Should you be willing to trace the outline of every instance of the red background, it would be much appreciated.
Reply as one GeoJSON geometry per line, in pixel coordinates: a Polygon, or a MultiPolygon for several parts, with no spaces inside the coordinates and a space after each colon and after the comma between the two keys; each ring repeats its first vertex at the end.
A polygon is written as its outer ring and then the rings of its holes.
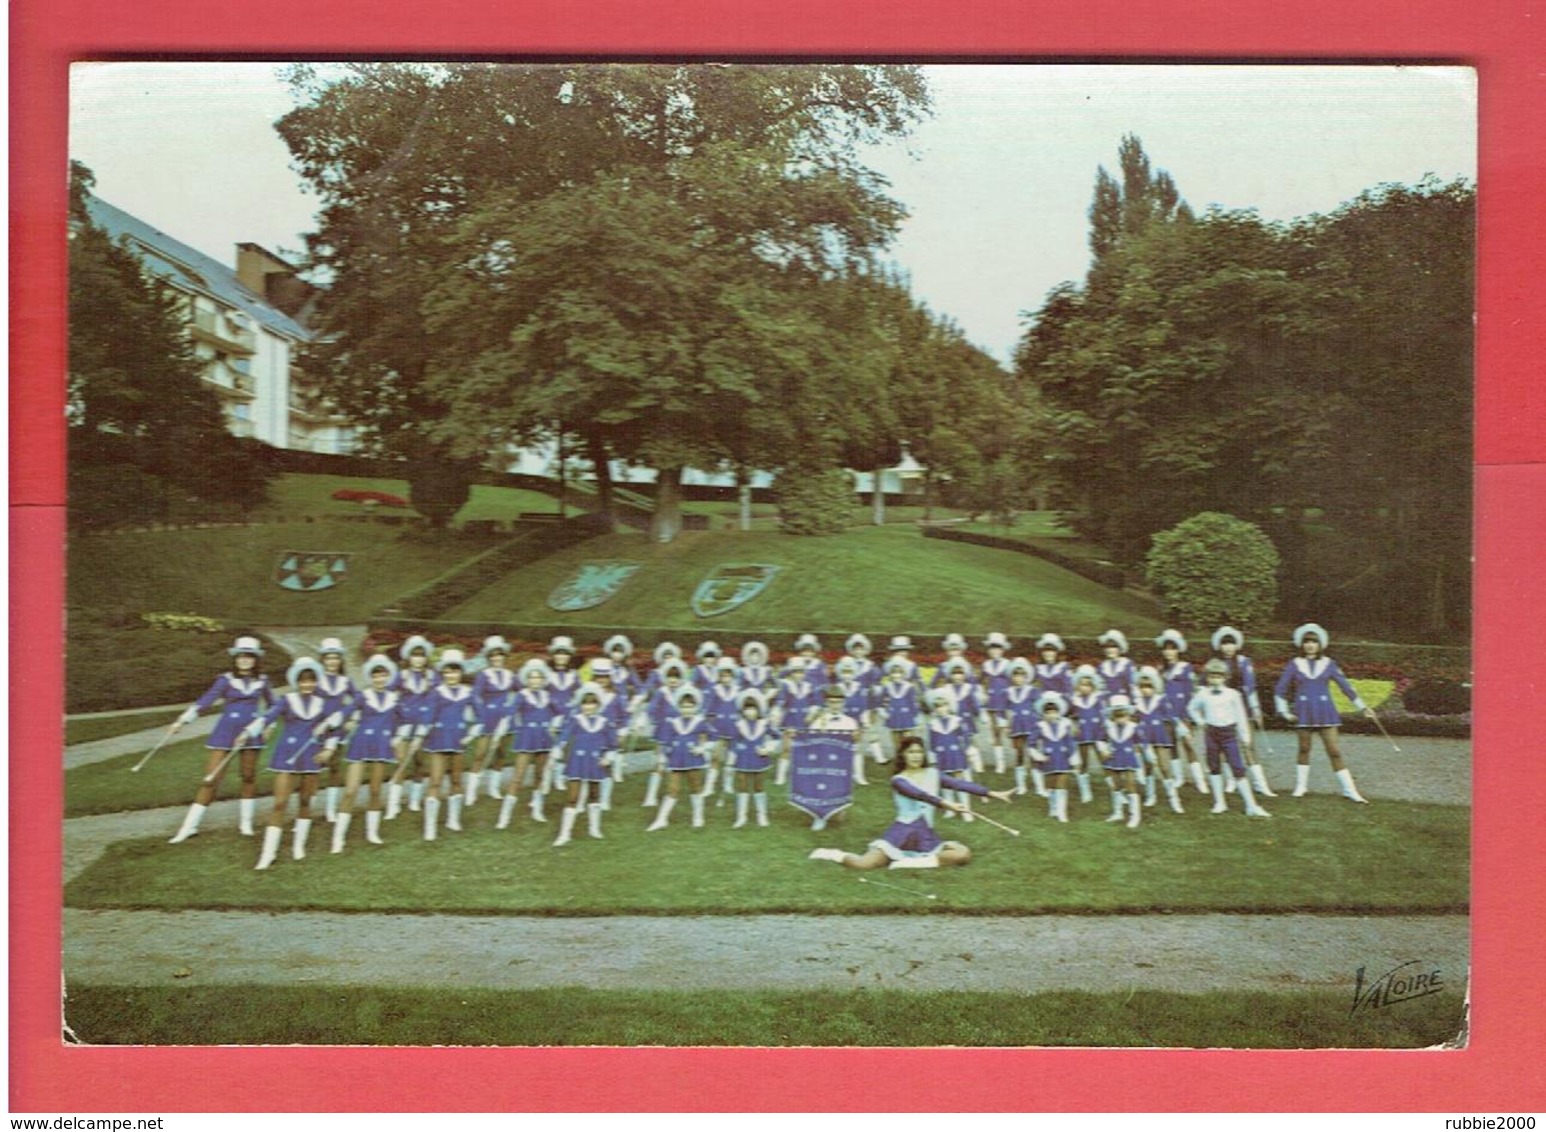
{"type": "Polygon", "coordinates": [[[1531,702],[1546,680],[1538,638],[1546,617],[1541,561],[1546,544],[1546,435],[1539,361],[1543,303],[1534,268],[1546,260],[1542,239],[1542,42],[1527,5],[1484,0],[1292,0],[1108,0],[1062,5],[910,0],[763,0],[759,3],[469,2],[413,10],[372,0],[269,0],[259,5],[103,0],[14,0],[11,8],[12,482],[11,1098],[12,1111],[325,1110],[342,1099],[387,1110],[797,1110],[800,1084],[814,1075],[845,1080],[842,1103],[851,1110],[1219,1109],[1520,1112],[1546,1107],[1539,926],[1546,922],[1541,761],[1531,702]],[[981,57],[1439,61],[1477,66],[1481,97],[1480,254],[1477,445],[1477,590],[1472,1033],[1465,1051],[1348,1053],[1132,1051],[618,1050],[582,1089],[571,1074],[586,1055],[574,1050],[354,1050],[328,1054],[326,1074],[307,1050],[72,1048],[60,1044],[60,651],[63,544],[67,64],[78,59],[231,54],[274,57],[443,53],[816,54],[981,57]]]}

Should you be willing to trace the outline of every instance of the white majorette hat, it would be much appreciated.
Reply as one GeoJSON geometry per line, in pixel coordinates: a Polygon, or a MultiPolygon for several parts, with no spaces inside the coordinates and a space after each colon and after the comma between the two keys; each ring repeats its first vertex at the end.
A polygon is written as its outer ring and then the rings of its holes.
{"type": "Polygon", "coordinates": [[[711,640],[701,643],[697,648],[695,654],[698,660],[706,660],[710,658],[716,658],[721,656],[723,651],[717,643],[711,640]]]}
{"type": "Polygon", "coordinates": [[[1061,653],[1067,650],[1061,637],[1054,633],[1049,632],[1042,635],[1037,641],[1036,648],[1038,652],[1051,648],[1061,653]]]}
{"type": "Polygon", "coordinates": [[[1106,715],[1111,716],[1120,711],[1133,713],[1133,704],[1127,695],[1119,693],[1111,696],[1106,705],[1106,715]]]}
{"type": "Polygon", "coordinates": [[[551,669],[542,658],[533,657],[524,662],[519,669],[519,678],[523,684],[528,681],[532,673],[540,673],[545,679],[551,677],[551,669]]]}
{"type": "Polygon", "coordinates": [[[486,638],[480,650],[480,655],[487,656],[495,652],[509,654],[512,650],[510,643],[500,635],[494,635],[486,638]]]}
{"type": "Polygon", "coordinates": [[[1215,650],[1219,650],[1225,640],[1232,639],[1238,647],[1243,647],[1244,639],[1242,632],[1230,626],[1222,626],[1213,633],[1210,641],[1211,647],[1215,650]]]}
{"type": "Polygon", "coordinates": [[[931,708],[936,708],[942,705],[946,705],[953,708],[957,705],[954,696],[943,687],[932,689],[927,696],[928,703],[931,708]]]}
{"type": "Polygon", "coordinates": [[[293,662],[288,669],[286,675],[286,682],[293,687],[298,684],[298,679],[301,674],[309,672],[320,680],[324,674],[324,670],[318,661],[312,658],[302,658],[293,662]]]}
{"type": "Polygon", "coordinates": [[[1317,637],[1323,650],[1329,645],[1329,635],[1324,628],[1314,623],[1307,623],[1295,629],[1293,635],[1293,641],[1296,648],[1301,648],[1305,638],[1312,636],[1317,637]]]}
{"type": "Polygon", "coordinates": [[[679,709],[685,699],[691,699],[695,705],[701,705],[703,701],[702,693],[694,686],[690,684],[684,684],[671,694],[673,702],[679,709]]]}
{"type": "Polygon", "coordinates": [[[1104,681],[1095,667],[1085,664],[1077,667],[1071,677],[1076,688],[1080,681],[1087,679],[1092,681],[1097,691],[1104,690],[1104,681]]]}
{"type": "Polygon", "coordinates": [[[836,675],[841,679],[850,678],[858,674],[858,664],[856,659],[850,656],[845,656],[837,661],[834,667],[836,675]]]}
{"type": "Polygon", "coordinates": [[[434,650],[432,643],[425,636],[414,634],[404,641],[399,650],[399,658],[405,660],[415,651],[421,650],[427,655],[432,655],[434,650]]]}
{"type": "Polygon", "coordinates": [[[898,659],[894,659],[887,662],[884,666],[884,671],[887,676],[896,675],[904,676],[908,675],[910,670],[908,663],[898,659]]]}
{"type": "Polygon", "coordinates": [[[1217,674],[1227,676],[1229,671],[1229,665],[1225,660],[1218,658],[1212,658],[1203,666],[1205,675],[1217,674]]]}
{"type": "Polygon", "coordinates": [[[1109,644],[1115,644],[1124,655],[1128,650],[1128,643],[1124,634],[1117,630],[1113,629],[1105,632],[1099,639],[1099,644],[1104,647],[1109,644]]]}
{"type": "Polygon", "coordinates": [[[796,673],[802,673],[808,667],[808,659],[802,656],[797,655],[789,658],[786,663],[787,670],[796,673]]]}
{"type": "Polygon", "coordinates": [[[687,665],[678,657],[671,657],[660,664],[658,670],[662,680],[673,674],[684,681],[688,675],[687,665]]]}
{"type": "Polygon", "coordinates": [[[549,653],[557,653],[561,652],[570,654],[574,654],[576,651],[572,638],[568,636],[555,636],[550,643],[548,649],[549,653]]]}
{"type": "Polygon", "coordinates": [[[258,657],[262,656],[264,651],[258,638],[254,636],[241,636],[236,639],[232,647],[228,648],[228,655],[233,657],[244,653],[258,657]]]}
{"type": "Polygon", "coordinates": [[[1016,672],[1022,672],[1029,678],[1034,675],[1034,669],[1032,664],[1027,658],[1021,657],[1016,657],[1010,663],[1008,672],[1011,676],[1016,672]]]}
{"type": "Polygon", "coordinates": [[[845,651],[852,653],[857,649],[861,649],[867,654],[872,648],[872,644],[868,637],[860,633],[855,633],[849,637],[845,643],[845,651]]]}
{"type": "Polygon", "coordinates": [[[1038,714],[1044,713],[1048,706],[1055,705],[1061,713],[1065,713],[1068,705],[1065,696],[1054,690],[1047,690],[1038,696],[1036,702],[1036,710],[1038,714]]]}
{"type": "Polygon", "coordinates": [[[1179,652],[1187,652],[1188,643],[1185,637],[1178,630],[1166,629],[1155,640],[1156,646],[1163,648],[1167,642],[1174,644],[1179,652]]]}
{"type": "Polygon", "coordinates": [[[944,637],[942,644],[942,648],[947,649],[954,649],[965,650],[967,646],[964,636],[958,633],[950,633],[944,637]]]}
{"type": "Polygon", "coordinates": [[[666,641],[657,645],[653,651],[653,658],[656,665],[660,665],[669,659],[681,657],[681,648],[672,642],[666,641]]]}
{"type": "Polygon", "coordinates": [[[1157,690],[1163,690],[1164,686],[1163,678],[1157,668],[1151,665],[1146,665],[1139,668],[1136,675],[1136,684],[1142,684],[1146,682],[1152,683],[1157,690]]]}
{"type": "Polygon", "coordinates": [[[605,703],[605,694],[602,688],[593,682],[587,681],[582,683],[575,697],[575,704],[580,704],[588,697],[596,699],[598,703],[605,703]]]}
{"type": "Polygon", "coordinates": [[[606,653],[610,654],[616,651],[621,651],[624,657],[630,657],[634,651],[632,643],[629,638],[618,633],[607,639],[604,643],[603,648],[606,653]]]}
{"type": "Polygon", "coordinates": [[[743,665],[750,666],[760,666],[766,664],[768,657],[768,650],[766,645],[759,641],[751,641],[745,643],[740,650],[740,654],[743,665]]]}
{"type": "Polygon", "coordinates": [[[950,658],[940,664],[940,669],[947,677],[957,672],[962,672],[970,676],[970,666],[963,658],[950,658]]]}
{"type": "Polygon", "coordinates": [[[341,641],[335,637],[330,637],[322,640],[317,648],[317,655],[321,657],[333,654],[345,656],[346,650],[341,641]]]}
{"type": "Polygon", "coordinates": [[[819,651],[820,647],[818,639],[816,636],[810,633],[804,633],[795,641],[795,649],[802,650],[807,648],[819,651]]]}
{"type": "Polygon", "coordinates": [[[448,648],[443,651],[436,662],[437,670],[451,667],[466,668],[466,658],[460,649],[448,648]]]}
{"type": "Polygon", "coordinates": [[[376,670],[385,671],[390,679],[395,677],[398,671],[397,665],[387,656],[380,654],[376,654],[367,659],[362,666],[362,672],[367,678],[376,670]]]}
{"type": "Polygon", "coordinates": [[[721,656],[716,661],[714,666],[716,673],[728,671],[733,673],[737,671],[739,667],[734,658],[727,656],[721,656]]]}
{"type": "Polygon", "coordinates": [[[1005,634],[1001,632],[990,632],[986,637],[984,641],[984,648],[989,648],[996,647],[1006,649],[1009,647],[1009,641],[1005,634]]]}
{"type": "Polygon", "coordinates": [[[613,666],[611,660],[605,657],[598,657],[591,660],[589,668],[592,677],[599,675],[611,676],[613,671],[613,666]]]}
{"type": "Polygon", "coordinates": [[[908,635],[896,635],[891,638],[888,647],[888,651],[910,651],[914,647],[908,635]]]}
{"type": "Polygon", "coordinates": [[[738,709],[743,709],[749,704],[755,704],[760,714],[766,714],[767,708],[766,697],[757,689],[745,689],[737,696],[736,701],[738,709]]]}

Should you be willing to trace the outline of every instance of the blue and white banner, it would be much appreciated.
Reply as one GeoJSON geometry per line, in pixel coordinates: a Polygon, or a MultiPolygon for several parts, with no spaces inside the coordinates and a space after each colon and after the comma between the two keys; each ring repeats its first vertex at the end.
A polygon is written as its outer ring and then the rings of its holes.
{"type": "Polygon", "coordinates": [[[793,734],[789,783],[791,805],[821,820],[852,805],[852,764],[857,732],[844,732],[801,730],[793,734]]]}

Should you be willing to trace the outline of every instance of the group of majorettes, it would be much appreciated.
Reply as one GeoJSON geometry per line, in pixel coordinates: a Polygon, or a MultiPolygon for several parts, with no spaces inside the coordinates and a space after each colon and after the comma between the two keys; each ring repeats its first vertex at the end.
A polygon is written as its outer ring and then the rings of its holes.
{"type": "MultiPolygon", "coordinates": [[[[705,804],[719,792],[735,796],[734,828],[768,824],[767,777],[785,781],[793,732],[809,725],[846,728],[855,734],[853,781],[863,786],[865,757],[895,761],[890,784],[901,799],[971,821],[971,796],[1044,795],[1051,819],[1067,822],[1070,787],[1089,803],[1093,773],[1102,770],[1112,801],[1111,821],[1136,826],[1161,789],[1178,814],[1188,766],[1196,789],[1213,795],[1215,813],[1227,810],[1226,793],[1236,793],[1249,816],[1266,816],[1255,795],[1274,796],[1255,754],[1252,727],[1263,723],[1254,670],[1239,632],[1226,626],[1212,635],[1213,651],[1198,688],[1183,636],[1171,629],[1157,637],[1158,663],[1138,667],[1118,630],[1101,636],[1102,660],[1073,667],[1060,637],[1049,633],[1036,642],[1037,661],[1010,656],[1004,634],[989,634],[975,666],[959,633],[944,638],[945,658],[926,680],[907,636],[891,637],[885,660],[875,662],[868,638],[855,633],[830,671],[809,633],[781,668],[772,666],[766,646],[749,641],[733,659],[710,641],[699,646],[690,665],[674,643],[657,646],[648,675],[635,669],[629,639],[616,635],[583,667],[570,637],[554,638],[546,654],[511,668],[511,645],[498,635],[485,640],[476,665],[454,647],[439,651],[422,635],[404,641],[397,660],[378,654],[364,662],[362,687],[345,675],[345,648],[334,638],[287,670],[288,693],[279,696],[261,671],[262,647],[255,637],[237,639],[230,669],[172,725],[174,731],[219,704],[223,711],[210,737],[206,775],[173,843],[193,837],[234,756],[241,772],[240,832],[254,835],[257,758],[273,728],[274,799],[257,867],[266,870],[278,855],[291,794],[298,799],[291,855],[304,858],[314,796],[322,783],[334,853],[343,851],[364,790],[364,840],[380,845],[382,824],[407,808],[422,814],[424,840],[462,828],[463,812],[484,792],[500,801],[496,828],[509,828],[526,788],[531,820],[545,823],[547,796],[558,792],[563,803],[555,845],[568,844],[581,814],[596,839],[630,747],[655,745],[643,805],[657,809],[649,831],[664,829],[685,788],[694,827],[705,824],[705,804]],[[983,787],[984,749],[1013,785],[1000,792],[983,787]]],[[[1363,802],[1337,747],[1338,714],[1329,690],[1338,685],[1360,711],[1370,712],[1325,649],[1326,631],[1311,623],[1295,631],[1296,655],[1275,689],[1277,711],[1299,731],[1296,797],[1308,789],[1311,738],[1319,732],[1345,797],[1363,802]]]]}

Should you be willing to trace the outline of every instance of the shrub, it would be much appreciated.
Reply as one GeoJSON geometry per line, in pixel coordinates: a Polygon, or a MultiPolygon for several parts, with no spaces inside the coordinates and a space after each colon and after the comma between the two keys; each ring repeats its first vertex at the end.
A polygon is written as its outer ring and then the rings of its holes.
{"type": "Polygon", "coordinates": [[[1470,689],[1463,684],[1440,678],[1421,678],[1414,681],[1401,695],[1406,711],[1416,714],[1440,716],[1457,715],[1469,712],[1471,707],[1470,689]]]}
{"type": "Polygon", "coordinates": [[[781,529],[788,534],[813,536],[838,534],[845,530],[851,520],[854,503],[853,481],[849,473],[836,467],[792,467],[781,474],[778,481],[779,509],[781,529]]]}
{"type": "Polygon", "coordinates": [[[1246,630],[1267,620],[1276,605],[1278,555],[1270,539],[1255,525],[1223,513],[1203,512],[1153,536],[1146,562],[1146,577],[1161,599],[1168,616],[1186,628],[1199,630],[1228,623],[1246,630]]]}

